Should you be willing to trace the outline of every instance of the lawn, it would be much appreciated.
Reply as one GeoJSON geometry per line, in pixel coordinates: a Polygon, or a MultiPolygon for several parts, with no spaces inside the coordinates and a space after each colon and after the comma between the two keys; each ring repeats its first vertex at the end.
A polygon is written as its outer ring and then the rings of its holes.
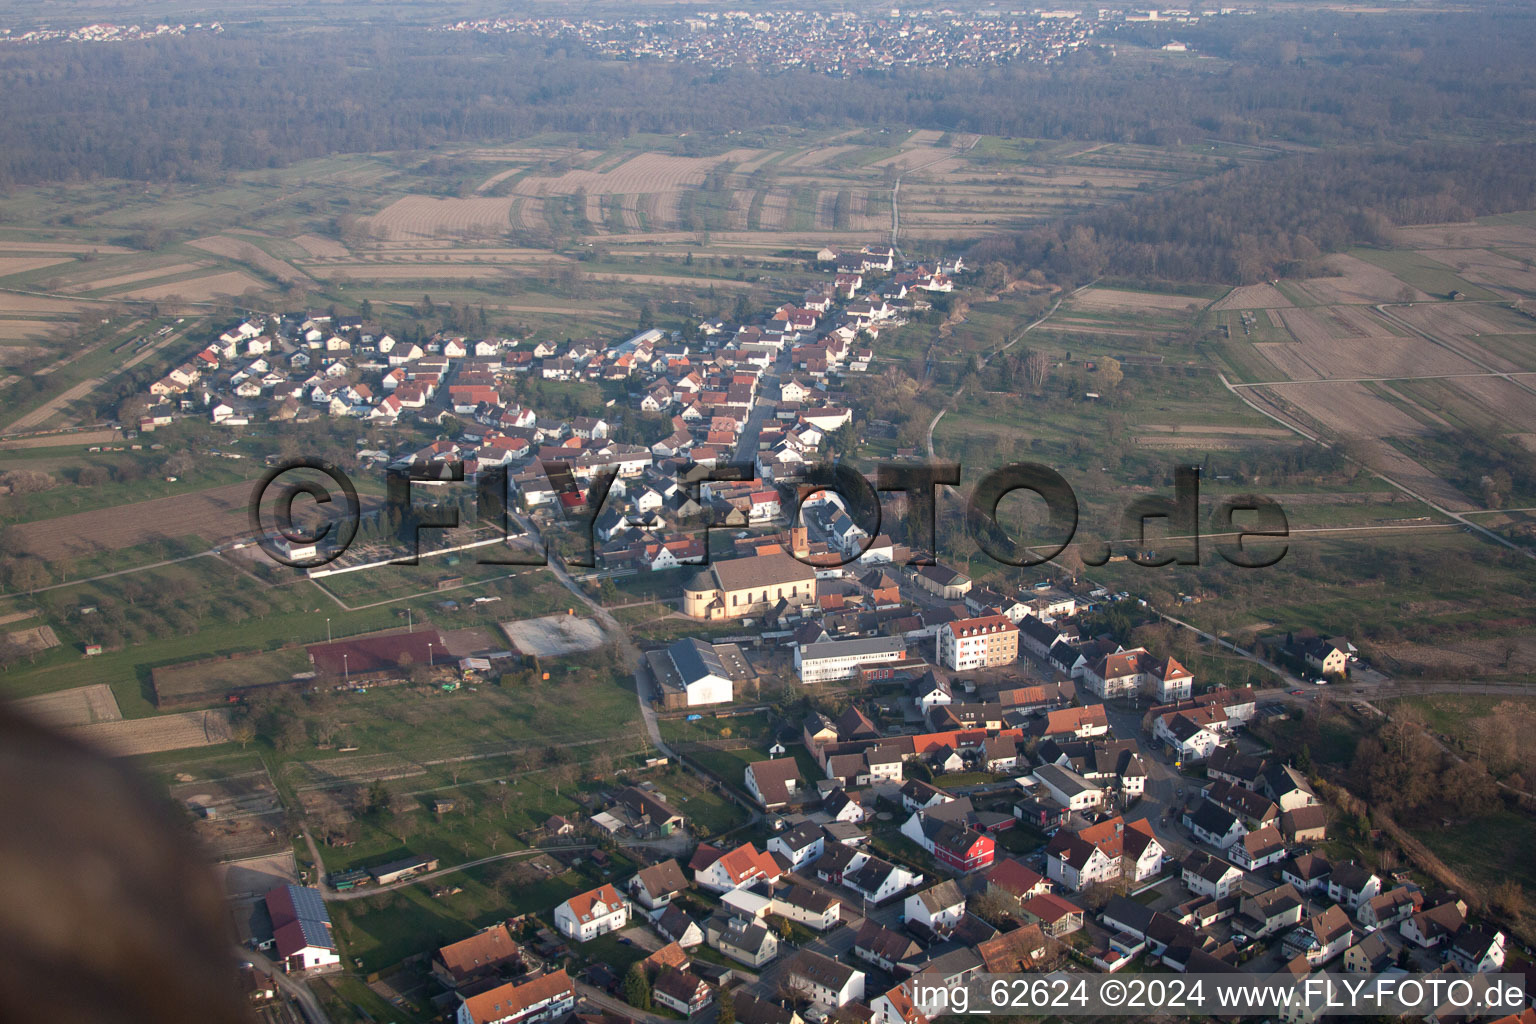
{"type": "Polygon", "coordinates": [[[607,880],[589,869],[590,864],[547,880],[503,886],[505,897],[493,886],[501,865],[493,864],[363,899],[329,903],[329,909],[341,937],[344,958],[362,958],[364,971],[379,971],[415,953],[429,952],[503,919],[529,912],[545,916],[562,901],[607,880]],[[461,886],[462,893],[432,898],[433,886],[461,886]]]}
{"type": "Polygon", "coordinates": [[[1454,269],[1415,251],[1401,250],[1355,249],[1351,254],[1388,271],[1407,284],[1440,298],[1447,298],[1452,291],[1459,291],[1471,299],[1498,299],[1498,295],[1468,282],[1455,273],[1454,269]]]}
{"type": "Polygon", "coordinates": [[[1507,879],[1512,879],[1528,890],[1536,890],[1536,861],[1529,856],[1529,844],[1534,824],[1529,816],[1509,811],[1502,811],[1492,815],[1446,826],[1442,824],[1419,826],[1410,829],[1411,833],[1454,870],[1465,874],[1471,881],[1492,887],[1507,879]]]}
{"type": "Polygon", "coordinates": [[[701,835],[712,835],[731,830],[746,821],[748,816],[744,809],[712,789],[709,785],[691,773],[683,772],[663,780],[659,783],[670,798],[680,801],[675,805],[701,835]]]}

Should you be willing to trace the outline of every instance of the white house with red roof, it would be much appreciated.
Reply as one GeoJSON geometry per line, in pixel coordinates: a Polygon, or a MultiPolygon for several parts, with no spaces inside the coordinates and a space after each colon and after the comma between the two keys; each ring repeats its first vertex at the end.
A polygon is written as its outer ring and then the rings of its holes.
{"type": "Polygon", "coordinates": [[[558,1019],[571,1011],[575,1003],[574,985],[564,969],[520,983],[509,983],[470,997],[460,1004],[456,1017],[456,1024],[531,1024],[558,1019]]]}
{"type": "Polygon", "coordinates": [[[715,892],[725,892],[742,887],[760,879],[773,883],[778,881],[782,873],[777,861],[771,854],[757,850],[752,843],[746,843],[695,869],[695,881],[703,887],[715,892]]]}
{"type": "Polygon", "coordinates": [[[570,898],[555,909],[554,918],[557,929],[567,937],[583,942],[627,926],[631,915],[631,903],[611,884],[606,883],[597,888],[570,898]]]}

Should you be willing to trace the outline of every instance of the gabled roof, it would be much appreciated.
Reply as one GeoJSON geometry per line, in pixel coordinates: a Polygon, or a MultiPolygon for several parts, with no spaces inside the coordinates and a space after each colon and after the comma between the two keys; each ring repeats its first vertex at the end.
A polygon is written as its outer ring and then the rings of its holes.
{"type": "Polygon", "coordinates": [[[647,965],[654,965],[665,968],[684,968],[689,964],[689,959],[683,947],[676,941],[671,941],[647,956],[644,961],[647,965]]]}
{"type": "Polygon", "coordinates": [[[789,830],[778,835],[777,840],[792,851],[799,851],[809,847],[819,840],[824,840],[825,834],[820,825],[812,821],[807,820],[789,830]]]}
{"type": "Polygon", "coordinates": [[[839,737],[846,740],[878,737],[881,733],[872,720],[856,706],[852,705],[837,719],[836,726],[839,737]]]}
{"type": "Polygon", "coordinates": [[[1014,858],[1006,858],[996,862],[985,872],[984,877],[988,883],[1020,897],[1036,888],[1044,881],[1044,877],[1014,858]]]}
{"type": "MultiPolygon", "coordinates": [[[[1100,848],[1072,833],[1062,832],[1054,836],[1047,848],[1048,855],[1078,871],[1082,870],[1101,852],[1100,848]]],[[[1103,856],[1111,856],[1106,852],[1103,856]]]]}
{"type": "Polygon", "coordinates": [[[1103,704],[1092,704],[1081,707],[1072,707],[1059,709],[1048,712],[1045,719],[1045,734],[1049,735],[1075,732],[1086,727],[1104,728],[1109,725],[1103,704]]]}
{"type": "Polygon", "coordinates": [[[1274,853],[1285,848],[1285,842],[1278,829],[1271,824],[1249,833],[1239,841],[1250,857],[1256,860],[1274,853]]]}
{"type": "Polygon", "coordinates": [[[653,990],[661,993],[686,1004],[691,1003],[697,995],[700,987],[703,983],[698,977],[687,971],[672,967],[666,967],[661,970],[653,984],[653,990]]]}
{"type": "Polygon", "coordinates": [[[1208,800],[1202,802],[1190,817],[1193,825],[1211,834],[1221,836],[1227,835],[1232,829],[1240,824],[1236,816],[1216,803],[1208,800]]]}
{"type": "Polygon", "coordinates": [[[1336,885],[1342,890],[1349,892],[1359,892],[1368,885],[1375,876],[1373,872],[1354,862],[1350,861],[1334,865],[1330,880],[1330,888],[1336,885]]]}
{"type": "Polygon", "coordinates": [[[1231,863],[1200,850],[1193,850],[1181,861],[1181,868],[1209,882],[1216,883],[1233,871],[1241,875],[1240,869],[1231,863]]]}
{"type": "Polygon", "coordinates": [[[906,982],[885,992],[882,997],[888,1002],[893,1013],[905,1024],[928,1024],[928,1018],[919,1011],[909,995],[908,987],[912,982],[906,982]]]}
{"type": "Polygon", "coordinates": [[[603,915],[611,914],[624,904],[623,898],[611,883],[605,883],[595,888],[569,898],[566,903],[577,921],[585,923],[593,918],[599,903],[604,905],[603,915]]]}
{"type": "Polygon", "coordinates": [[[533,1007],[567,993],[575,993],[572,983],[566,971],[562,969],[521,984],[506,984],[466,999],[463,1005],[471,1020],[479,1024],[518,1015],[533,1007]]]}
{"type": "Polygon", "coordinates": [[[1451,947],[1452,951],[1472,962],[1479,962],[1499,944],[1502,934],[1497,931],[1490,933],[1481,929],[1468,926],[1461,929],[1456,935],[1451,947]]]}
{"type": "Polygon", "coordinates": [[[929,913],[937,913],[955,906],[964,904],[965,898],[956,882],[950,878],[918,894],[917,899],[929,913]]]}
{"type": "Polygon", "coordinates": [[[869,952],[878,958],[894,962],[902,961],[921,952],[921,947],[910,936],[885,927],[867,917],[854,938],[854,947],[869,952]]]}
{"type": "Polygon", "coordinates": [[[835,991],[841,991],[855,975],[862,972],[848,965],[815,952],[803,949],[790,961],[789,972],[791,977],[800,977],[835,991]]]}
{"type": "Polygon", "coordinates": [[[826,892],[803,885],[791,884],[779,894],[777,898],[788,905],[816,914],[824,914],[837,903],[836,899],[826,892]]]}
{"type": "Polygon", "coordinates": [[[688,932],[688,927],[695,922],[675,903],[668,903],[667,907],[656,921],[656,930],[674,941],[673,946],[688,932]]]}
{"type": "Polygon", "coordinates": [[[320,892],[313,888],[287,884],[268,891],[265,900],[272,922],[278,953],[285,958],[305,948],[336,949],[331,923],[320,892]]]}
{"type": "Polygon", "coordinates": [[[746,843],[723,855],[717,862],[732,883],[739,884],[760,874],[769,878],[777,878],[780,874],[776,861],[768,854],[757,850],[753,844],[746,843]]]}
{"type": "Polygon", "coordinates": [[[689,883],[681,868],[675,859],[668,859],[640,870],[634,878],[650,895],[681,892],[688,888],[689,883]]]}
{"type": "Polygon", "coordinates": [[[1308,930],[1321,944],[1326,945],[1351,929],[1350,921],[1344,909],[1334,904],[1310,919],[1306,926],[1308,930]]]}
{"type": "Polygon", "coordinates": [[[788,786],[789,781],[799,781],[801,778],[797,761],[793,758],[780,758],[750,763],[748,767],[765,804],[772,805],[787,803],[791,795],[788,786]]]}
{"type": "Polygon", "coordinates": [[[1028,924],[979,943],[975,948],[983,963],[983,969],[989,973],[1023,973],[1035,969],[1034,956],[1047,947],[1046,938],[1037,924],[1028,924]]]}
{"type": "Polygon", "coordinates": [[[1055,894],[1047,893],[1035,896],[1024,902],[1022,907],[1024,911],[1048,925],[1053,924],[1065,917],[1084,914],[1083,908],[1055,894]]]}
{"type": "Polygon", "coordinates": [[[1279,915],[1304,904],[1301,896],[1289,882],[1279,886],[1250,896],[1256,908],[1267,918],[1279,915]]]}
{"type": "Polygon", "coordinates": [[[733,991],[732,996],[736,1019],[741,1024],[792,1024],[796,1015],[792,1011],[753,994],[743,986],[733,991]]]}
{"type": "Polygon", "coordinates": [[[438,952],[438,958],[453,976],[461,978],[517,958],[521,951],[504,924],[498,924],[458,942],[441,947],[438,952]]]}
{"type": "Polygon", "coordinates": [[[1283,865],[1281,870],[1297,878],[1307,881],[1325,878],[1330,874],[1332,869],[1330,864],[1323,856],[1310,852],[1297,855],[1283,865]]]}

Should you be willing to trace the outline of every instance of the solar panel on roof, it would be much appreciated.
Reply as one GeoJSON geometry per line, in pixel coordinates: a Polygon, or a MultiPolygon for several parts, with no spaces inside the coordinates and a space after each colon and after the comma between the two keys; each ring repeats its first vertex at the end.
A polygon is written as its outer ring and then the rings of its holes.
{"type": "Polygon", "coordinates": [[[311,919],[328,925],[330,920],[322,898],[319,892],[313,888],[290,885],[288,889],[297,917],[301,920],[311,919]]]}
{"type": "Polygon", "coordinates": [[[692,638],[685,638],[674,643],[669,649],[669,653],[680,675],[685,683],[691,683],[710,675],[729,678],[712,645],[692,638]]]}
{"type": "Polygon", "coordinates": [[[334,943],[327,923],[310,918],[301,918],[298,923],[304,938],[305,943],[309,946],[323,948],[334,948],[334,943]]]}

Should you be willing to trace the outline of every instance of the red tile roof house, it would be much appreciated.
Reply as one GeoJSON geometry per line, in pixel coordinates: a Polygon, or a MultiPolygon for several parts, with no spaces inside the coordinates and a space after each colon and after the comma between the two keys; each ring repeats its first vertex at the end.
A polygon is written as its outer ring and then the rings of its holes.
{"type": "Polygon", "coordinates": [[[713,892],[722,893],[741,887],[759,879],[764,879],[771,883],[777,882],[782,873],[777,861],[771,854],[758,851],[753,844],[748,843],[711,859],[702,846],[691,863],[695,868],[695,881],[701,886],[713,892]]]}
{"type": "Polygon", "coordinates": [[[574,985],[563,969],[520,984],[508,984],[469,998],[460,1004],[455,1024],[534,1024],[558,1019],[571,1011],[575,1001],[574,985]]]}
{"type": "Polygon", "coordinates": [[[458,988],[461,984],[497,973],[504,967],[514,965],[521,960],[521,951],[504,924],[498,924],[461,941],[440,948],[432,964],[432,974],[448,988],[458,988]]]}
{"type": "Polygon", "coordinates": [[[605,884],[592,890],[572,897],[557,907],[554,913],[555,926],[563,935],[583,942],[624,927],[630,922],[631,905],[612,884],[605,884]]]}

